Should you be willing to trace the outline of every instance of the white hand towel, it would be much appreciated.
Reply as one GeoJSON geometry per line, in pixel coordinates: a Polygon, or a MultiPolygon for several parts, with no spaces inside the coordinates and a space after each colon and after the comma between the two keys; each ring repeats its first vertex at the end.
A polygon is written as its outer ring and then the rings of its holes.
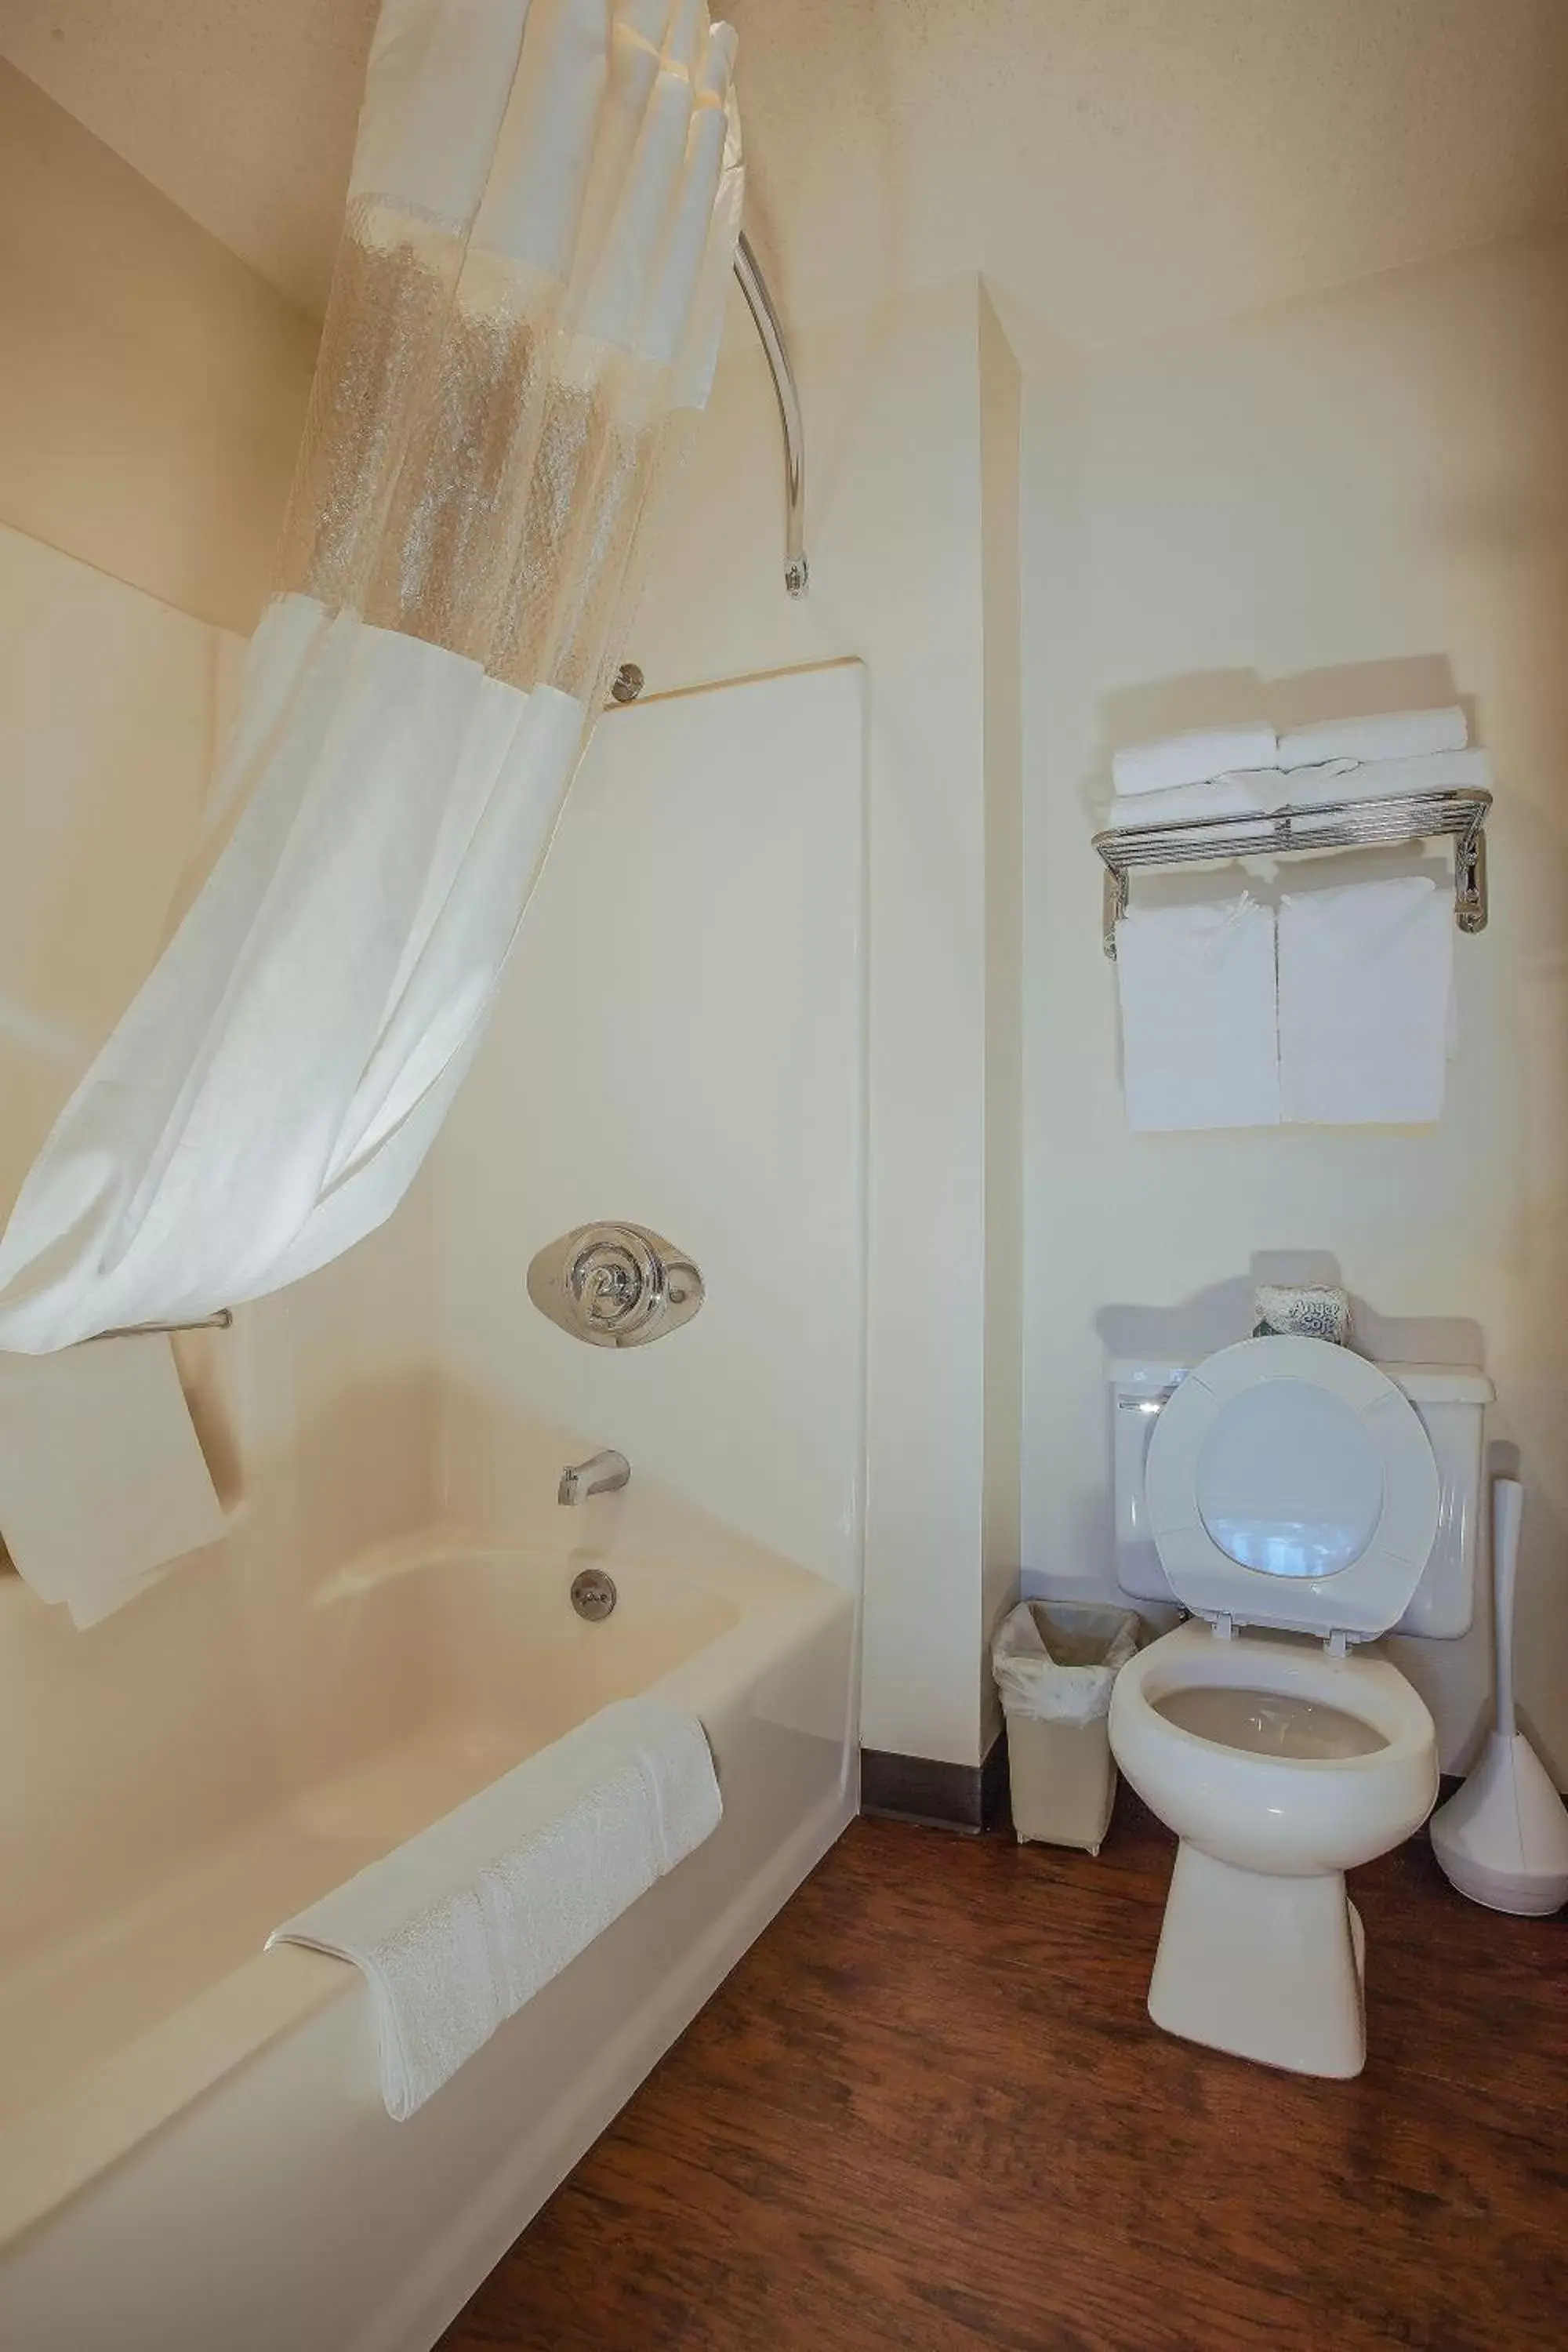
{"type": "Polygon", "coordinates": [[[1241,817],[1260,813],[1265,805],[1251,772],[1219,777],[1211,782],[1145,793],[1117,796],[1110,803],[1106,823],[1114,829],[1147,824],[1184,823],[1200,818],[1241,817]]]}
{"type": "Polygon", "coordinates": [[[1117,927],[1117,961],[1121,1007],[1125,1096],[1131,1126],[1142,1132],[1276,1124],[1280,1115],[1276,1027],[1274,913],[1245,894],[1229,902],[1131,911],[1117,927]]]}
{"type": "Polygon", "coordinates": [[[1289,805],[1304,807],[1325,803],[1458,789],[1491,791],[1494,778],[1488,752],[1479,748],[1436,751],[1403,758],[1352,762],[1332,761],[1326,766],[1288,772],[1283,779],[1289,805]]]}
{"type": "Polygon", "coordinates": [[[1279,740],[1279,764],[1287,769],[1311,765],[1342,758],[1363,761],[1394,760],[1462,749],[1468,741],[1468,726],[1463,709],[1452,707],[1439,709],[1410,711],[1324,722],[1287,732],[1279,740]]]}
{"type": "Polygon", "coordinates": [[[295,1941],[345,1958],[361,1968],[370,1986],[377,2021],[384,2103],[396,2121],[411,2116],[510,2017],[719,1825],[723,1807],[703,1727],[659,1699],[643,1697],[613,1704],[273,1932],[267,1942],[295,1941]]]}
{"type": "Polygon", "coordinates": [[[167,1338],[149,1336],[93,1341],[45,1356],[0,1355],[0,1530],[15,1567],[43,1600],[66,1603],[79,1629],[91,1625],[153,1582],[167,1563],[223,1537],[226,1524],[195,1435],[167,1338]]]}
{"type": "Polygon", "coordinates": [[[1228,772],[1275,768],[1280,763],[1274,730],[1256,724],[1191,733],[1116,751],[1112,760],[1113,788],[1118,795],[1138,794],[1207,782],[1228,772]]]}
{"type": "Polygon", "coordinates": [[[1425,876],[1284,896],[1279,917],[1279,1011],[1281,1100],[1286,1119],[1336,1124],[1433,1122],[1442,1115],[1448,1043],[1454,920],[1451,895],[1425,876]]]}

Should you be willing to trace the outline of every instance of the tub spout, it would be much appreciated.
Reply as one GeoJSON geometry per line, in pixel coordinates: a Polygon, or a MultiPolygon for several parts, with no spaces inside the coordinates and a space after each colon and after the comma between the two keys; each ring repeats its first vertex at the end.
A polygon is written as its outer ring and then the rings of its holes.
{"type": "Polygon", "coordinates": [[[612,1448],[601,1451],[582,1464],[564,1467],[558,1488],[558,1502],[563,1506],[578,1506],[593,1495],[621,1489],[628,1484],[631,1474],[630,1465],[625,1455],[612,1448]]]}

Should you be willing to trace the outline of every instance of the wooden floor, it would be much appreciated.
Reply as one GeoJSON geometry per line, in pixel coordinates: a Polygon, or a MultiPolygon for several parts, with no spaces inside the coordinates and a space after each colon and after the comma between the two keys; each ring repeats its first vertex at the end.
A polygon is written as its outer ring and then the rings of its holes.
{"type": "Polygon", "coordinates": [[[1100,1859],[869,1821],[858,1822],[486,2284],[444,2340],[446,2352],[1351,2352],[1376,2345],[1459,2352],[1563,2352],[1568,2335],[1568,1922],[1500,1919],[1451,1895],[1421,1841],[1355,1877],[1368,1938],[1370,2059],[1358,2083],[1332,2085],[1275,2074],[1161,2036],[1142,2008],[1173,1849],[1126,1792],[1100,1859]]]}

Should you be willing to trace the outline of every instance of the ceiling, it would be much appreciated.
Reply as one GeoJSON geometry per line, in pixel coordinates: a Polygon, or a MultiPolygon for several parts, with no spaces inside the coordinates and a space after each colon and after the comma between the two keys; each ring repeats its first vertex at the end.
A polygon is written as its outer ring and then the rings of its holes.
{"type": "MultiPolygon", "coordinates": [[[[786,315],[801,322],[980,268],[1019,317],[1083,349],[1119,345],[1568,216],[1568,0],[733,0],[750,178],[747,217],[786,315]]],[[[319,310],[325,298],[375,0],[2,0],[0,50],[171,197],[296,300],[319,310]]]]}

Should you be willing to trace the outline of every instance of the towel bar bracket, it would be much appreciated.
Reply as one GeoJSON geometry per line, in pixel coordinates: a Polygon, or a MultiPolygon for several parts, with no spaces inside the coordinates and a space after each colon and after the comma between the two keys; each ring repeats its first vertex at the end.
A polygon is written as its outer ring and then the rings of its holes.
{"type": "Polygon", "coordinates": [[[1457,789],[1279,809],[1240,817],[1222,816],[1105,830],[1094,835],[1093,845],[1105,867],[1102,910],[1103,949],[1108,959],[1116,959],[1116,926],[1128,911],[1131,872],[1147,868],[1189,866],[1248,857],[1410,845],[1433,837],[1453,838],[1455,916],[1460,932],[1472,936],[1486,928],[1489,911],[1485,824],[1493,799],[1488,791],[1457,789]]]}
{"type": "Polygon", "coordinates": [[[183,1321],[158,1321],[124,1327],[113,1327],[93,1335],[82,1344],[91,1344],[91,1340],[145,1336],[172,1335],[206,1329],[226,1329],[232,1327],[234,1317],[232,1309],[225,1307],[203,1318],[183,1321]]]}

